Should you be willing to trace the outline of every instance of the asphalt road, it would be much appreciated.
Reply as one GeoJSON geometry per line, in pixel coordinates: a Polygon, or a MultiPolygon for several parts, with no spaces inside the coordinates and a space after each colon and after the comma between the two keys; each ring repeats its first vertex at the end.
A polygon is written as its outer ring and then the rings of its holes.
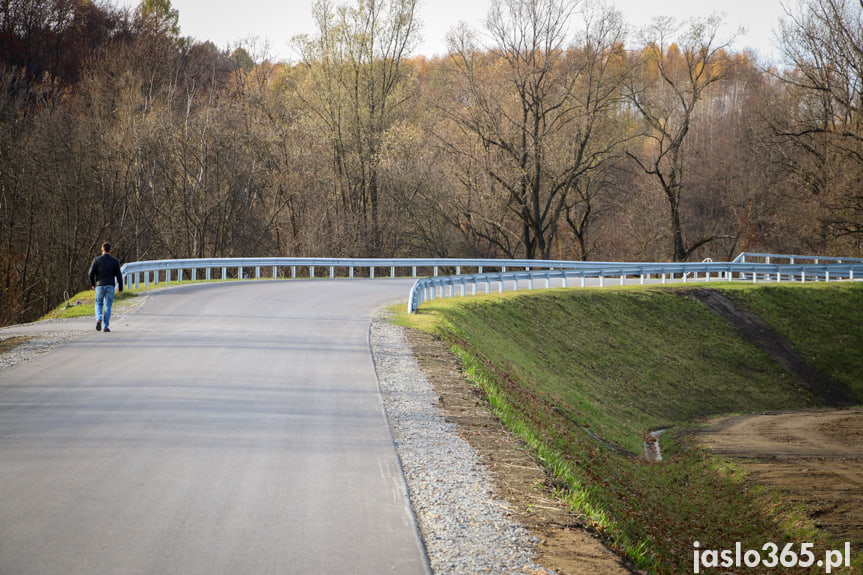
{"type": "Polygon", "coordinates": [[[367,336],[372,309],[387,301],[406,298],[412,280],[267,281],[185,286],[154,293],[140,310],[122,321],[112,320],[112,334],[90,332],[25,364],[0,372],[0,575],[340,574],[428,573],[428,565],[410,508],[369,355],[367,336]]]}

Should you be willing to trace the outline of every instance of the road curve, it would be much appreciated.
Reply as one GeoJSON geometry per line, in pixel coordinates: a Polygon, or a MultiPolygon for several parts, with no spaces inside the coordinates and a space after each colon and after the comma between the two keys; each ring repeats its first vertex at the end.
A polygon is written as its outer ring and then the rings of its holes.
{"type": "Polygon", "coordinates": [[[415,526],[371,363],[367,338],[371,311],[384,302],[405,297],[413,280],[340,280],[332,281],[258,281],[184,286],[154,293],[136,314],[112,323],[112,334],[91,332],[29,362],[0,372],[0,574],[41,575],[358,573],[429,573],[428,563],[415,526]]]}

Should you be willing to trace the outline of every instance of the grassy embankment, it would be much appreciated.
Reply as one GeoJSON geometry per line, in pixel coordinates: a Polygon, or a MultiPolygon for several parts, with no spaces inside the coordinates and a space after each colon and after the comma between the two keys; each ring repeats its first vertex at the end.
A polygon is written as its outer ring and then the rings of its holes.
{"type": "MultiPolygon", "coordinates": [[[[840,547],[800,512],[784,504],[780,493],[748,484],[740,467],[697,448],[688,430],[710,415],[817,407],[817,400],[725,321],[675,288],[608,289],[552,291],[429,302],[404,323],[434,331],[451,344],[472,380],[484,390],[498,416],[529,445],[563,486],[561,494],[612,546],[634,560],[639,568],[656,573],[692,573],[693,541],[699,541],[702,549],[728,549],[739,541],[744,549],[761,549],[766,542],[812,542],[820,550],[840,547]],[[645,432],[668,427],[661,440],[665,462],[651,465],[639,457],[645,432]]],[[[795,286],[712,286],[747,306],[789,340],[800,354],[863,397],[863,284],[795,286]]],[[[863,562],[858,548],[854,562],[859,571],[863,562]]]]}
{"type": "MultiPolygon", "coordinates": [[[[77,293],[67,301],[70,303],[64,302],[47,314],[43,316],[40,320],[54,319],[63,319],[81,317],[94,317],[95,313],[95,290],[88,290],[77,293]],[[76,305],[77,301],[81,304],[76,305]]],[[[114,301],[114,310],[121,310],[125,305],[129,305],[139,294],[142,290],[133,290],[127,289],[120,293],[116,293],[114,301]]]]}

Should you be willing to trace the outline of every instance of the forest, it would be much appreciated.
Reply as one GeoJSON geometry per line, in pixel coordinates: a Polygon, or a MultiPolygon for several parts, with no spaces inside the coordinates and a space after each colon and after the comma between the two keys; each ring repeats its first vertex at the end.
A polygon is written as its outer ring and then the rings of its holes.
{"type": "Polygon", "coordinates": [[[0,0],[0,325],[32,320],[87,284],[87,266],[106,240],[122,263],[149,259],[259,256],[384,257],[491,257],[592,260],[671,261],[727,260],[743,250],[863,257],[863,0],[797,0],[775,31],[782,62],[763,64],[753,52],[733,50],[734,36],[722,37],[722,15],[682,21],[660,16],[648,22],[627,22],[612,5],[593,0],[494,0],[482,30],[459,26],[448,34],[448,55],[431,59],[414,53],[421,30],[417,0],[317,0],[312,8],[316,29],[292,39],[296,59],[275,61],[259,43],[249,39],[228,50],[183,36],[171,0],[144,0],[133,10],[89,0],[0,0]]]}

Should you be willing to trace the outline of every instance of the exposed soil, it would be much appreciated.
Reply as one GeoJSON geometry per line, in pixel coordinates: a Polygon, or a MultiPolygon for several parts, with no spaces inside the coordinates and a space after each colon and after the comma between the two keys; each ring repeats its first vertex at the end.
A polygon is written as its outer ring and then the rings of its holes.
{"type": "MultiPolygon", "coordinates": [[[[863,544],[863,407],[848,409],[760,414],[718,419],[699,434],[701,443],[714,452],[740,460],[751,481],[782,488],[793,501],[804,503],[816,524],[843,541],[851,541],[854,546],[863,544]]],[[[742,335],[761,349],[816,396],[825,406],[853,406],[853,396],[846,387],[820,372],[809,362],[797,355],[789,343],[759,318],[714,290],[696,289],[684,293],[699,300],[738,329],[742,335]]]]}
{"type": "Polygon", "coordinates": [[[604,546],[599,537],[588,529],[580,517],[570,511],[566,505],[555,498],[553,481],[537,463],[523,442],[513,437],[492,414],[488,404],[476,387],[466,380],[459,364],[446,345],[430,335],[420,331],[407,329],[406,336],[420,367],[429,379],[439,397],[439,404],[448,419],[456,424],[462,437],[470,443],[492,475],[499,496],[510,504],[512,517],[531,531],[541,542],[538,549],[537,563],[562,575],[630,574],[634,572],[623,559],[604,546]]]}
{"type": "Polygon", "coordinates": [[[714,452],[739,460],[753,482],[780,487],[785,490],[793,502],[805,503],[817,525],[835,536],[839,541],[850,541],[854,550],[863,545],[863,408],[750,415],[716,420],[699,435],[700,442],[714,452]]]}

